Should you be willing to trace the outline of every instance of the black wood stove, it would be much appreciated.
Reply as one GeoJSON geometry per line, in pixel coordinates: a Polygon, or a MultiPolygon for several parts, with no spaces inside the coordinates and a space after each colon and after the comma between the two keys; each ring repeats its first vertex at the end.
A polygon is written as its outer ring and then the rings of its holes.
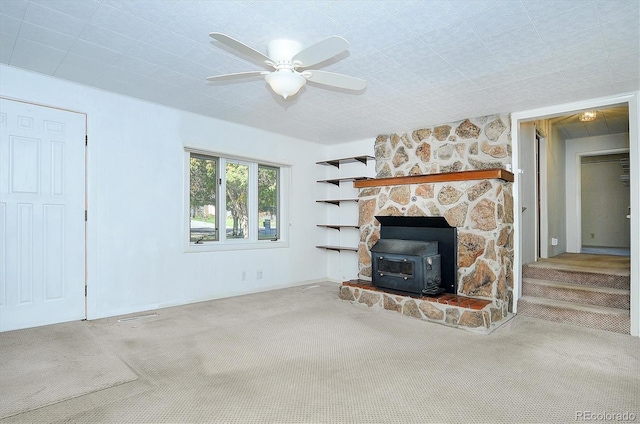
{"type": "Polygon", "coordinates": [[[400,292],[408,292],[426,295],[434,295],[445,291],[440,287],[441,279],[441,257],[438,253],[438,241],[427,242],[410,240],[392,239],[381,239],[371,248],[374,286],[400,292]]]}
{"type": "Polygon", "coordinates": [[[380,240],[371,248],[372,260],[372,283],[376,287],[393,292],[421,295],[433,295],[444,292],[456,294],[457,272],[457,229],[448,225],[444,217],[407,217],[375,216],[381,225],[380,240]]]}

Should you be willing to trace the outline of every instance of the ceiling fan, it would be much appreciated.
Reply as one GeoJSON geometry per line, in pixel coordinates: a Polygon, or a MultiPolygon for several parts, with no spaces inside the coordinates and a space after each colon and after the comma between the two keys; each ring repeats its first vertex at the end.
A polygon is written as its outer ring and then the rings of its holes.
{"type": "Polygon", "coordinates": [[[262,76],[274,91],[285,99],[296,94],[305,84],[307,80],[320,85],[358,91],[366,88],[366,80],[332,72],[306,69],[336,56],[348,49],[349,44],[344,38],[337,36],[332,36],[305,48],[298,42],[284,39],[277,39],[268,43],[266,55],[224,34],[213,32],[208,34],[218,42],[261,65],[274,70],[268,71],[253,71],[220,75],[207,77],[207,81],[227,81],[262,76]]]}

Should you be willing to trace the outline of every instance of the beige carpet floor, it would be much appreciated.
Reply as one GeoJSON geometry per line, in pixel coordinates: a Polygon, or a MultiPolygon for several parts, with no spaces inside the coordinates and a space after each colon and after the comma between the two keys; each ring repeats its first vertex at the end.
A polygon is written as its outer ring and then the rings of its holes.
{"type": "Polygon", "coordinates": [[[554,257],[545,259],[540,259],[536,262],[528,264],[527,266],[540,267],[556,269],[567,271],[588,272],[602,272],[607,274],[625,276],[630,276],[630,256],[623,256],[575,253],[563,253],[554,257]]]}
{"type": "Polygon", "coordinates": [[[96,339],[86,324],[79,322],[47,326],[25,330],[0,333],[0,418],[49,405],[114,386],[136,380],[138,376],[110,350],[102,346],[103,342],[96,339]]]}
{"type": "MultiPolygon", "coordinates": [[[[54,338],[64,338],[67,332],[88,331],[94,338],[86,338],[125,363],[140,378],[0,420],[1,424],[16,423],[367,423],[474,423],[575,422],[579,414],[633,414],[640,421],[640,338],[517,316],[490,335],[480,335],[338,300],[338,284],[322,283],[154,311],[159,315],[128,321],[111,319],[63,324],[54,338]]],[[[25,330],[22,342],[2,346],[1,356],[11,355],[14,368],[26,370],[48,362],[52,352],[44,352],[25,330]],[[32,349],[36,350],[21,361],[15,355],[32,349]]],[[[54,353],[61,362],[70,361],[83,350],[75,345],[71,351],[54,353]]],[[[29,379],[42,377],[25,372],[23,384],[29,384],[29,379]]],[[[5,381],[0,376],[0,400],[4,397],[5,381]]],[[[89,373],[82,378],[84,383],[94,378],[89,373]]]]}

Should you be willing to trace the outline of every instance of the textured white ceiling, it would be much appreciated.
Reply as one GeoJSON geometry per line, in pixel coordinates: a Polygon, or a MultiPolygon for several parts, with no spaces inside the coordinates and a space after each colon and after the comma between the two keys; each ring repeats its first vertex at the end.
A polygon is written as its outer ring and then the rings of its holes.
{"type": "Polygon", "coordinates": [[[627,104],[595,109],[590,109],[590,111],[595,111],[597,116],[596,120],[589,122],[581,122],[579,118],[581,111],[571,114],[551,119],[551,123],[556,126],[564,139],[572,139],[624,133],[629,131],[629,112],[627,104]]]}
{"type": "Polygon", "coordinates": [[[0,0],[0,62],[14,66],[206,115],[312,141],[329,144],[375,137],[379,134],[413,129],[471,117],[522,110],[640,90],[640,0],[568,0],[280,1],[86,0],[0,0]],[[271,92],[264,80],[223,84],[206,82],[206,76],[263,69],[221,48],[207,35],[211,32],[223,32],[266,54],[266,42],[276,38],[291,38],[307,46],[332,35],[342,36],[351,43],[350,51],[329,62],[322,69],[367,79],[368,87],[363,93],[355,94],[307,84],[297,96],[284,100],[271,92]]]}

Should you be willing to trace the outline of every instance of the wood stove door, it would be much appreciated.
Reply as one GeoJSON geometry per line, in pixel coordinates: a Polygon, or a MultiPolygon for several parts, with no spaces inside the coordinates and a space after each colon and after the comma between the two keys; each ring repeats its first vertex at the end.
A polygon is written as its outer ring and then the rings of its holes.
{"type": "Polygon", "coordinates": [[[414,293],[421,293],[423,286],[422,277],[418,267],[417,258],[413,258],[401,257],[393,255],[386,255],[382,256],[376,256],[373,261],[373,276],[372,278],[374,286],[395,291],[414,293]]]}

